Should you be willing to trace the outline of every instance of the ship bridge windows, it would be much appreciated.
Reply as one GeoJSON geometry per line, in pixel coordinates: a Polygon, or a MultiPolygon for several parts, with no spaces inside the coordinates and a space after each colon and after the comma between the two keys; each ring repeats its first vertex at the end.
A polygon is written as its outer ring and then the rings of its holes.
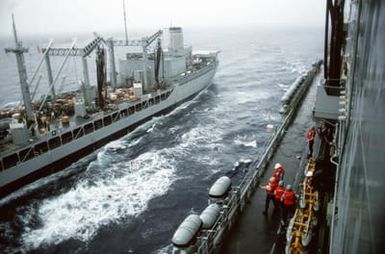
{"type": "Polygon", "coordinates": [[[4,169],[7,169],[14,166],[18,163],[19,159],[17,155],[17,153],[13,153],[15,154],[12,154],[3,158],[3,163],[4,169]]]}
{"type": "Polygon", "coordinates": [[[71,142],[73,138],[72,136],[72,132],[67,132],[61,135],[62,144],[65,144],[71,142]]]}
{"type": "Polygon", "coordinates": [[[32,148],[33,147],[29,147],[19,152],[19,157],[21,161],[25,161],[33,158],[34,156],[34,152],[32,148]]]}
{"type": "Polygon", "coordinates": [[[61,142],[59,137],[55,137],[53,138],[48,141],[49,149],[51,149],[51,150],[56,148],[60,146],[61,146],[61,142]]]}
{"type": "Polygon", "coordinates": [[[149,106],[152,106],[154,103],[154,98],[150,98],[149,101],[149,106]]]}
{"type": "Polygon", "coordinates": [[[35,154],[40,154],[44,153],[48,151],[48,146],[46,142],[41,142],[43,143],[40,143],[34,146],[34,150],[35,154]]]}
{"type": "Polygon", "coordinates": [[[74,139],[77,139],[83,136],[84,134],[83,129],[84,128],[80,127],[73,130],[73,135],[74,139]]]}
{"type": "Polygon", "coordinates": [[[161,97],[160,97],[162,101],[166,99],[166,94],[165,93],[161,94],[161,97]]]}
{"type": "Polygon", "coordinates": [[[155,97],[155,104],[158,104],[160,101],[160,96],[159,95],[155,97]]]}
{"type": "Polygon", "coordinates": [[[135,105],[135,110],[137,111],[141,111],[142,107],[142,105],[143,104],[139,103],[135,105]]]}
{"type": "Polygon", "coordinates": [[[94,126],[92,122],[90,123],[89,123],[84,126],[84,130],[85,134],[86,135],[93,132],[94,130],[94,126]]]}
{"type": "Polygon", "coordinates": [[[111,116],[109,115],[105,117],[104,116],[103,123],[104,121],[104,126],[110,125],[112,122],[111,116]]]}
{"type": "Polygon", "coordinates": [[[95,130],[97,130],[103,127],[103,124],[102,119],[97,119],[99,120],[94,121],[95,130]]]}

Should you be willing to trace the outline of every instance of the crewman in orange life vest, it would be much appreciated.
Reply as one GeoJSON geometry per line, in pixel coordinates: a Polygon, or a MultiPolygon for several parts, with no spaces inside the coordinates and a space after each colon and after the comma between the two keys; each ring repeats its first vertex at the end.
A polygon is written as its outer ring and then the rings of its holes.
{"type": "Polygon", "coordinates": [[[282,205],[281,198],[285,190],[284,183],[284,181],[280,180],[282,181],[279,181],[278,185],[275,190],[274,193],[277,207],[281,210],[281,214],[282,213],[282,209],[283,209],[282,205]]]}
{"type": "Polygon", "coordinates": [[[292,187],[293,186],[289,184],[286,187],[286,189],[283,193],[281,199],[281,201],[283,205],[282,218],[284,223],[286,222],[288,218],[292,217],[295,211],[296,205],[296,193],[293,191],[292,187]]]}
{"type": "Polygon", "coordinates": [[[260,188],[265,190],[266,192],[265,209],[263,212],[264,215],[266,215],[268,211],[270,200],[272,200],[275,207],[276,207],[275,196],[274,197],[274,192],[278,184],[277,183],[274,177],[271,177],[268,184],[264,186],[261,186],[260,188]]]}
{"type": "Polygon", "coordinates": [[[283,166],[279,163],[276,163],[274,167],[275,171],[274,170],[273,176],[276,180],[276,182],[278,182],[282,180],[283,180],[285,172],[285,170],[283,166]]]}
{"type": "Polygon", "coordinates": [[[314,140],[316,132],[316,131],[315,127],[312,127],[312,128],[308,130],[306,137],[308,144],[309,149],[308,158],[312,157],[313,151],[314,140]]]}

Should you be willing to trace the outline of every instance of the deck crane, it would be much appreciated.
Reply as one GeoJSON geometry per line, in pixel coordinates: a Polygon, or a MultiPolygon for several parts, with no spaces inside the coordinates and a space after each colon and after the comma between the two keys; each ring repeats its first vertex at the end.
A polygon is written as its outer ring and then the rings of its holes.
{"type": "MultiPolygon", "coordinates": [[[[71,56],[73,57],[80,56],[82,60],[83,70],[83,75],[84,89],[88,91],[91,90],[90,85],[87,57],[98,47],[103,43],[108,47],[110,58],[111,80],[111,87],[116,88],[117,83],[116,76],[116,72],[114,52],[114,46],[137,46],[142,47],[143,51],[144,64],[143,68],[144,74],[144,82],[148,87],[147,72],[146,68],[148,56],[147,55],[148,47],[157,39],[162,35],[163,31],[160,30],[148,37],[144,37],[140,40],[118,40],[108,39],[106,40],[102,37],[95,33],[95,39],[82,48],[75,48],[73,44],[71,48],[58,48],[50,47],[41,49],[45,55],[45,57],[48,73],[48,77],[52,77],[52,73],[50,65],[50,61],[49,56],[64,56],[68,57],[71,56]]],[[[89,97],[87,92],[84,95],[85,104],[89,106],[93,100],[89,97]]],[[[57,80],[49,79],[50,88],[53,92],[53,88],[57,80]]],[[[65,63],[63,61],[63,66],[65,63]]],[[[59,72],[57,75],[61,74],[59,72]]]]}
{"type": "MultiPolygon", "coordinates": [[[[147,70],[148,50],[149,46],[158,39],[159,44],[157,45],[160,45],[160,37],[163,33],[162,29],[158,31],[151,35],[152,36],[144,37],[140,40],[110,40],[109,46],[110,50],[110,52],[114,52],[113,47],[116,46],[138,47],[142,47],[142,56],[144,60],[143,63],[143,67],[144,81],[145,87],[149,86],[147,78],[147,70]]],[[[109,63],[113,65],[114,65],[114,67],[110,69],[115,69],[115,65],[114,61],[113,63],[109,63]]],[[[117,80],[116,79],[116,74],[115,74],[113,79],[117,80]]],[[[117,72],[112,72],[115,73],[117,72]]],[[[158,78],[157,76],[156,79],[158,78]]]]}
{"type": "MultiPolygon", "coordinates": [[[[51,47],[42,49],[43,53],[46,54],[46,62],[48,73],[48,77],[52,76],[50,65],[49,56],[66,56],[66,58],[70,56],[75,57],[80,56],[82,60],[83,70],[83,77],[84,87],[86,91],[91,90],[90,85],[87,58],[97,47],[101,42],[104,39],[100,37],[97,37],[89,43],[83,48],[77,48],[73,45],[69,48],[55,48],[51,47]]],[[[85,104],[90,105],[92,99],[88,97],[86,92],[84,95],[85,104]]],[[[50,84],[50,88],[54,87],[55,83],[56,83],[57,79],[53,80],[49,80],[50,84]]],[[[56,76],[60,74],[61,67],[59,71],[56,76]]],[[[62,67],[65,63],[65,60],[62,65],[62,67]]],[[[42,105],[45,103],[43,101],[42,105]]]]}

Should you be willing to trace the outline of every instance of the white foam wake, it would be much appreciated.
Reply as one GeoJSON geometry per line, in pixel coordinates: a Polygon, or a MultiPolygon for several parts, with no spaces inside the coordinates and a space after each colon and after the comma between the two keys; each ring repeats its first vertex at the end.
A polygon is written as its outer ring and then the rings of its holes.
{"type": "Polygon", "coordinates": [[[236,139],[235,141],[234,139],[234,142],[235,144],[247,147],[251,147],[256,148],[257,146],[257,141],[255,140],[249,142],[236,139]]]}
{"type": "MultiPolygon", "coordinates": [[[[107,151],[126,149],[141,142],[142,137],[129,144],[124,140],[119,140],[111,142],[98,153],[96,161],[92,162],[86,172],[90,175],[77,183],[72,190],[59,196],[43,201],[38,208],[37,214],[43,225],[38,228],[27,228],[21,237],[26,250],[35,249],[44,244],[57,244],[70,238],[86,242],[94,237],[100,227],[133,216],[137,216],[147,209],[148,201],[155,197],[163,195],[175,179],[175,162],[172,158],[177,153],[183,153],[185,146],[194,147],[200,142],[212,141],[213,135],[204,135],[197,139],[194,130],[191,136],[187,134],[185,141],[175,147],[142,154],[133,160],[116,163],[107,151]]],[[[138,128],[138,130],[145,128],[147,132],[151,132],[159,121],[159,117],[138,128]]],[[[31,219],[21,218],[27,225],[31,219]]],[[[189,106],[192,102],[184,104],[183,109],[189,106]]],[[[181,108],[177,108],[173,113],[178,112],[181,108]]],[[[209,134],[206,129],[205,134],[209,134]]]]}
{"type": "Polygon", "coordinates": [[[167,158],[167,150],[144,153],[134,160],[112,164],[109,168],[104,168],[105,171],[119,171],[124,174],[120,177],[114,177],[117,174],[105,175],[111,178],[101,177],[95,181],[84,180],[79,182],[73,189],[66,193],[54,198],[46,200],[41,204],[38,210],[38,215],[43,224],[40,228],[34,229],[27,229],[22,238],[25,245],[26,249],[33,249],[43,244],[56,244],[71,238],[83,241],[87,241],[93,237],[101,226],[109,224],[131,216],[137,216],[147,208],[148,201],[156,196],[163,195],[167,190],[173,181],[175,169],[174,160],[167,158]]]}
{"type": "Polygon", "coordinates": [[[281,89],[287,90],[289,86],[289,85],[284,84],[280,83],[276,84],[279,86],[277,87],[283,88],[281,89]]]}
{"type": "Polygon", "coordinates": [[[104,149],[120,150],[128,148],[127,147],[127,142],[126,142],[123,140],[119,139],[119,140],[112,141],[105,146],[104,149]]]}
{"type": "Polygon", "coordinates": [[[235,139],[234,138],[234,143],[237,145],[247,147],[251,147],[256,148],[257,146],[257,142],[254,135],[251,136],[251,137],[247,135],[237,135],[235,139]],[[251,142],[250,140],[251,138],[251,142]]]}
{"type": "Polygon", "coordinates": [[[212,146],[213,144],[218,142],[222,140],[222,130],[219,129],[214,126],[216,125],[206,125],[198,124],[197,127],[193,128],[188,132],[183,134],[181,137],[182,141],[181,145],[183,148],[197,146],[212,146]]]}

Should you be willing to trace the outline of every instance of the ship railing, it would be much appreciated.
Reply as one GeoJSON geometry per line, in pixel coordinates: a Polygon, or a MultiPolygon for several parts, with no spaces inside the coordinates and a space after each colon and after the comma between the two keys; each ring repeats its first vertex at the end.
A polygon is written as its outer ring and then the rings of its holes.
{"type": "Polygon", "coordinates": [[[232,188],[231,193],[223,205],[219,217],[213,227],[209,230],[203,231],[197,240],[196,247],[196,253],[202,254],[205,253],[213,253],[216,248],[220,245],[226,232],[228,232],[234,223],[238,214],[243,211],[248,201],[258,185],[269,161],[273,155],[294,116],[295,111],[293,108],[288,115],[284,119],[280,126],[276,129],[267,141],[268,144],[265,150],[258,155],[256,160],[252,163],[250,165],[248,169],[248,173],[237,187],[232,188]]]}
{"type": "MultiPolygon", "coordinates": [[[[294,119],[301,99],[307,89],[304,89],[301,96],[299,96],[286,116],[281,123],[279,127],[275,129],[273,133],[268,140],[266,149],[259,153],[256,159],[250,164],[246,175],[237,187],[233,187],[231,193],[224,204],[222,204],[221,214],[215,224],[210,230],[202,232],[200,236],[198,237],[196,245],[196,253],[202,254],[205,253],[213,253],[218,246],[220,246],[226,232],[228,232],[235,221],[237,215],[243,211],[249,199],[260,183],[260,179],[263,175],[270,161],[293,119],[294,119]]],[[[312,82],[309,82],[309,87],[310,85],[312,82]]]]}
{"type": "MultiPolygon", "coordinates": [[[[258,180],[263,174],[265,170],[268,163],[273,155],[281,140],[285,134],[288,127],[294,118],[298,107],[300,102],[308,88],[312,83],[313,79],[317,72],[308,71],[313,75],[308,75],[307,79],[305,82],[306,86],[304,86],[293,102],[291,109],[284,119],[280,126],[275,130],[267,146],[266,150],[261,154],[257,158],[254,162],[250,164],[248,172],[251,172],[241,182],[240,186],[242,186],[241,191],[241,199],[248,197],[251,189],[255,188],[256,184],[258,184],[258,180]]],[[[314,66],[312,70],[320,71],[318,66],[314,66]]]]}
{"type": "Polygon", "coordinates": [[[202,254],[205,253],[212,253],[216,248],[218,243],[221,242],[225,232],[231,227],[234,222],[231,218],[233,218],[237,212],[237,207],[240,202],[240,195],[239,186],[232,189],[230,196],[226,199],[222,205],[222,209],[219,216],[217,220],[214,224],[211,229],[203,230],[197,239],[197,249],[196,253],[202,254]]]}
{"type": "Polygon", "coordinates": [[[173,89],[168,89],[155,96],[145,100],[141,100],[135,104],[130,104],[125,108],[121,110],[117,109],[105,115],[101,114],[96,118],[91,121],[75,127],[64,130],[65,129],[52,130],[49,134],[26,147],[21,148],[7,154],[6,154],[0,158],[0,171],[11,169],[19,164],[27,161],[75,140],[94,132],[95,131],[127,117],[147,108],[160,103],[162,101],[166,100],[172,93],[173,89]]]}

